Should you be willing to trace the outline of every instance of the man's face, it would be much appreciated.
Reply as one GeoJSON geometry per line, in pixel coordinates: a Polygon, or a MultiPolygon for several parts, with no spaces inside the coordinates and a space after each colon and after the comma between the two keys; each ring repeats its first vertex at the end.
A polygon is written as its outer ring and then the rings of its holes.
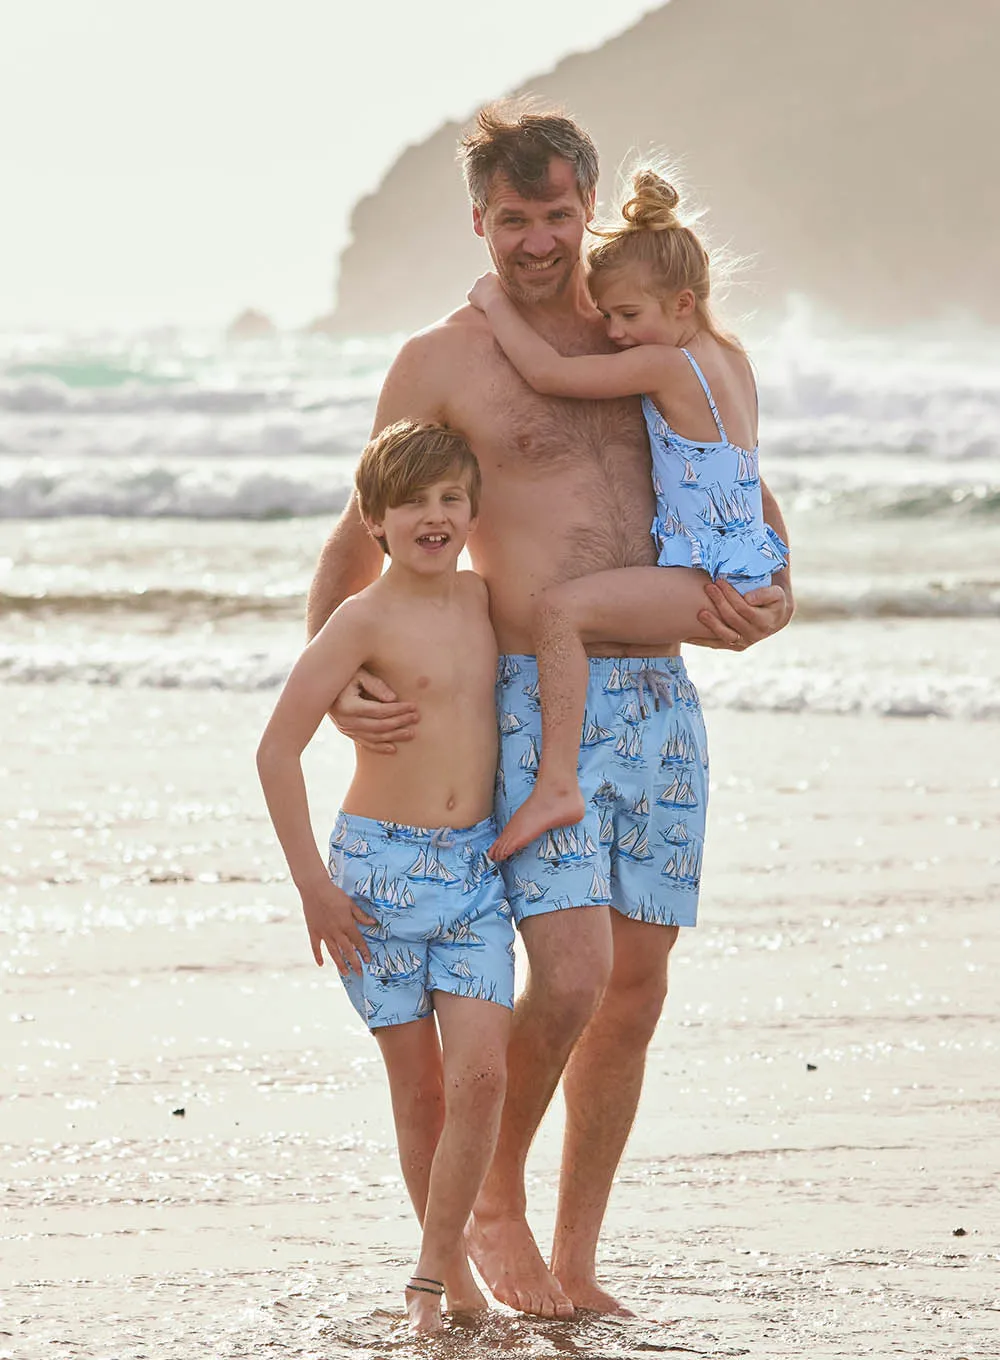
{"type": "Polygon", "coordinates": [[[526,199],[501,175],[496,175],[490,186],[487,205],[483,211],[473,207],[474,230],[484,237],[497,272],[508,294],[516,301],[530,305],[557,297],[563,292],[580,263],[580,253],[585,225],[593,215],[593,205],[582,202],[571,164],[556,156],[550,161],[545,197],[526,199]]]}

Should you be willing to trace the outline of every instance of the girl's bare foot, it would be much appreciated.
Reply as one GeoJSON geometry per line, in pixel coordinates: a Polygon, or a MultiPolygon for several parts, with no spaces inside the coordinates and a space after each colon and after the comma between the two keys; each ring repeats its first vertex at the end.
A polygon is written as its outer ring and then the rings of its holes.
{"type": "Polygon", "coordinates": [[[581,821],[585,815],[586,805],[577,785],[549,788],[539,780],[531,794],[513,815],[487,853],[492,860],[499,861],[506,859],[548,831],[571,826],[581,821]]]}
{"type": "Polygon", "coordinates": [[[442,1332],[444,1326],[442,1317],[441,1304],[444,1288],[442,1282],[418,1276],[413,1276],[406,1288],[405,1295],[410,1331],[416,1335],[432,1335],[442,1332]]]}

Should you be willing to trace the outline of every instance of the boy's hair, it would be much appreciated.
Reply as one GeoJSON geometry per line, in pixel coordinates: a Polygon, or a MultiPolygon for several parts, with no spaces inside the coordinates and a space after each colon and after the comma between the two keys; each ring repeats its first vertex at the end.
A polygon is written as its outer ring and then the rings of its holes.
{"type": "Polygon", "coordinates": [[[476,118],[476,128],[461,139],[460,152],[466,184],[473,203],[482,211],[486,209],[489,190],[495,175],[500,174],[510,183],[518,194],[528,199],[543,199],[546,195],[549,163],[553,156],[567,160],[572,166],[581,201],[589,204],[595,195],[599,172],[597,151],[590,137],[573,120],[557,109],[534,111],[528,103],[499,101],[480,108],[476,118]]]}
{"type": "MultiPolygon", "coordinates": [[[[466,482],[473,517],[478,514],[481,489],[481,474],[479,464],[466,439],[458,432],[441,425],[402,420],[386,427],[368,443],[363,451],[355,473],[355,483],[360,511],[367,521],[382,523],[386,509],[400,506],[413,494],[443,479],[453,472],[466,482]]],[[[385,553],[390,552],[383,536],[377,540],[385,553]]]]}
{"type": "Polygon", "coordinates": [[[719,342],[731,348],[742,349],[738,341],[719,326],[709,306],[711,255],[690,225],[694,218],[685,221],[675,213],[680,200],[678,190],[655,170],[645,167],[632,175],[633,193],[621,207],[622,225],[611,228],[590,228],[602,240],[587,253],[588,285],[594,297],[603,280],[625,268],[644,269],[649,292],[655,296],[668,297],[688,288],[694,294],[697,314],[703,328],[719,342]]]}

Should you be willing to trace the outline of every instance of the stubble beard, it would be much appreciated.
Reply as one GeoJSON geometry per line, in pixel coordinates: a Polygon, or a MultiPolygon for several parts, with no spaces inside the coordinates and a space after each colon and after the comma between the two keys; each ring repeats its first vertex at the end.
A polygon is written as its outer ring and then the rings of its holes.
{"type": "Polygon", "coordinates": [[[516,266],[495,261],[496,269],[505,291],[514,302],[527,306],[548,302],[561,296],[568,288],[573,272],[573,262],[566,262],[552,271],[552,275],[539,280],[537,284],[525,282],[525,276],[516,266]]]}

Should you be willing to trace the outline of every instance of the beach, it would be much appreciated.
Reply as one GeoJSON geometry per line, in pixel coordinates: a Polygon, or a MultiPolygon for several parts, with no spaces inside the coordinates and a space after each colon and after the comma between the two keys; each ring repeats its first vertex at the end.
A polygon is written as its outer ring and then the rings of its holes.
{"type": "MultiPolygon", "coordinates": [[[[348,1004],[333,968],[316,969],[254,778],[251,754],[273,694],[103,685],[3,685],[3,1139],[0,1356],[11,1357],[348,1356],[429,1354],[402,1329],[401,1291],[418,1243],[395,1161],[387,1096],[375,1048],[348,1004]]],[[[667,1008],[651,1048],[645,1097],[613,1194],[600,1264],[637,1319],[547,1323],[498,1309],[478,1331],[454,1327],[433,1353],[616,1356],[676,1352],[715,1357],[996,1357],[998,1331],[996,1141],[1000,1007],[996,995],[997,765],[991,724],[845,715],[752,713],[711,711],[712,799],[701,922],[677,947],[667,1008]]],[[[323,837],[350,772],[350,746],[330,729],[308,754],[317,835],[323,837]]],[[[529,1186],[533,1219],[543,1241],[552,1224],[562,1114],[556,1102],[532,1151],[529,1186]]]]}
{"type": "MultiPolygon", "coordinates": [[[[995,1121],[1000,1104],[997,904],[1000,683],[1000,386],[995,333],[904,338],[815,334],[795,319],[753,345],[761,389],[763,468],[789,523],[798,615],[790,628],[744,654],[685,649],[706,710],[713,767],[700,925],[681,935],[637,1122],[614,1189],[602,1246],[601,1275],[638,1317],[548,1323],[496,1309],[483,1326],[416,1347],[402,1325],[402,1290],[419,1242],[396,1163],[387,1094],[377,1055],[330,966],[317,970],[257,784],[252,755],[267,715],[303,639],[303,602],[317,554],[344,500],[395,340],[339,343],[286,336],[242,347],[201,335],[0,334],[0,910],[3,1218],[0,1222],[0,1360],[188,1360],[189,1356],[372,1360],[413,1355],[619,1358],[646,1355],[995,1360],[1000,1351],[995,1121]]],[[[306,755],[317,839],[325,841],[350,771],[350,746],[329,727],[306,755]]],[[[562,1114],[556,1099],[528,1163],[532,1221],[543,1244],[552,1231],[562,1114]]]]}

